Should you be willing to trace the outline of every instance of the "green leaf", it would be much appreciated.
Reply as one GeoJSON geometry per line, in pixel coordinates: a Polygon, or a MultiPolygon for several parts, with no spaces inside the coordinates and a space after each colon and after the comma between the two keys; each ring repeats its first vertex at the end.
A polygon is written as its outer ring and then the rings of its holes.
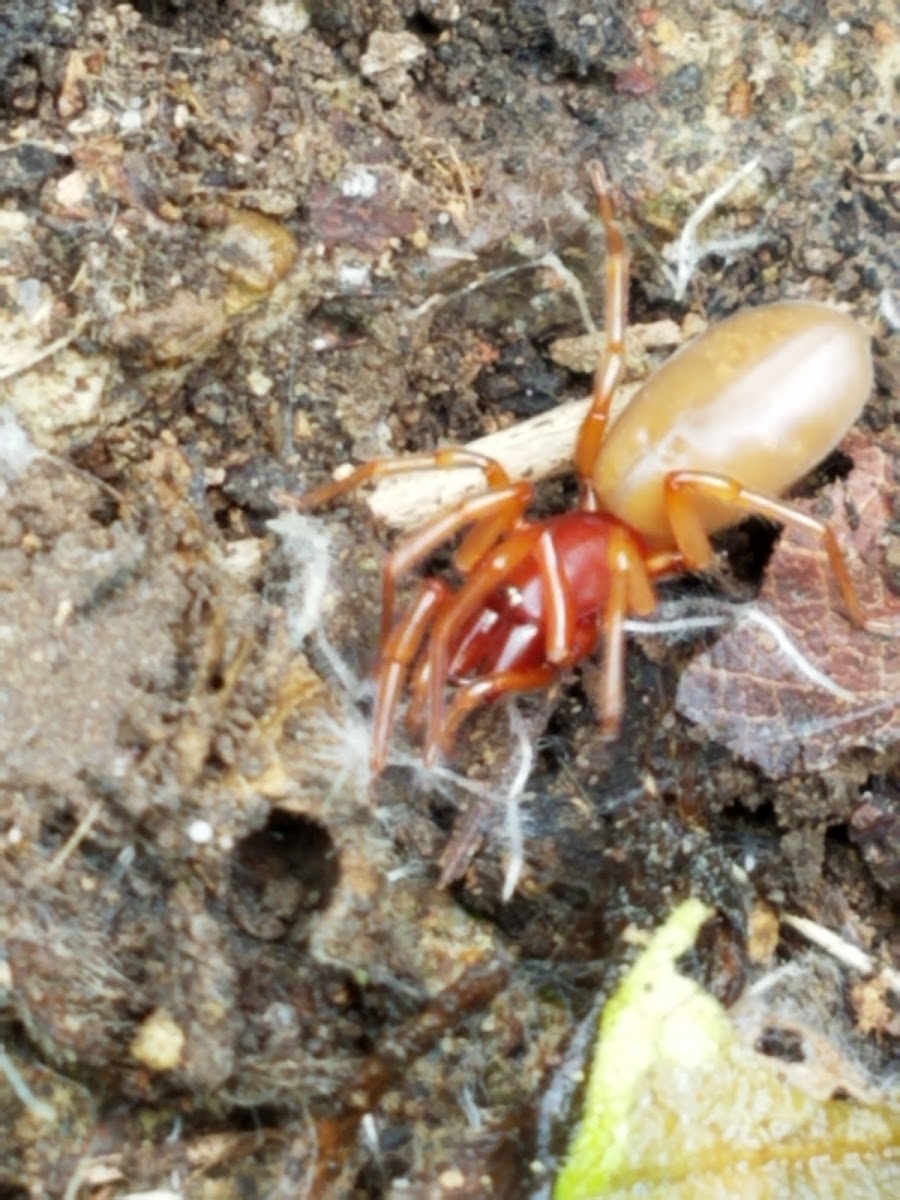
{"type": "Polygon", "coordinates": [[[554,1200],[625,1200],[629,1197],[687,1200],[761,1198],[859,1200],[900,1195],[900,1103],[866,1107],[842,1100],[821,1101],[783,1079],[777,1062],[740,1043],[724,1009],[697,984],[675,971],[675,960],[691,947],[710,910],[694,898],[682,904],[655,934],[604,1010],[591,1064],[582,1120],[555,1185],[554,1200]]]}

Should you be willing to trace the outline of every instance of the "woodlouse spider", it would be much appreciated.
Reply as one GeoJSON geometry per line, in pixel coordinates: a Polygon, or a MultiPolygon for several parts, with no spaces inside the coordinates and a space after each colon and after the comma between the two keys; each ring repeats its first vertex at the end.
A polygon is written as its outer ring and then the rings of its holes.
{"type": "Polygon", "coordinates": [[[713,553],[708,535],[752,512],[821,537],[852,622],[871,629],[832,528],[778,498],[830,452],[859,415],[872,387],[869,336],[852,318],[819,303],[783,302],[740,311],[681,349],[644,383],[618,419],[609,423],[610,406],[623,368],[628,286],[628,255],[606,172],[599,162],[589,170],[607,240],[605,348],[595,373],[591,405],[577,439],[573,460],[580,484],[579,510],[533,520],[526,515],[535,491],[533,483],[512,479],[499,462],[459,447],[372,461],[294,501],[303,510],[319,507],[369,482],[402,472],[473,465],[483,471],[486,490],[460,501],[394,546],[385,563],[372,756],[373,772],[383,769],[401,698],[409,689],[411,725],[421,728],[427,765],[452,746],[459,727],[471,710],[505,695],[545,688],[560,674],[603,647],[599,706],[602,733],[614,736],[623,716],[624,622],[629,614],[647,615],[656,607],[655,580],[709,566],[713,553]],[[459,583],[427,577],[399,619],[394,615],[397,583],[445,542],[462,534],[453,560],[459,583]]]}

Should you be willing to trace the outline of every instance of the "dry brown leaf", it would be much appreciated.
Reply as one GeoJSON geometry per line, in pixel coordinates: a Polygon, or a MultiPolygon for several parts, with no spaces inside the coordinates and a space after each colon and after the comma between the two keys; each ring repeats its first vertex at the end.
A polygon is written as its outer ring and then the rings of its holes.
{"type": "MultiPolygon", "coordinates": [[[[862,631],[848,622],[823,546],[806,535],[786,530],[768,567],[758,606],[776,622],[801,657],[850,696],[843,699],[801,672],[762,624],[741,621],[694,661],[679,680],[677,709],[738,755],[756,764],[774,778],[828,768],[851,746],[881,750],[900,737],[900,639],[862,631]]],[[[900,637],[900,598],[889,586],[886,554],[890,536],[891,500],[900,479],[900,439],[887,432],[876,439],[860,431],[852,434],[842,446],[856,463],[850,476],[829,486],[815,501],[800,501],[798,506],[830,519],[848,556],[867,614],[895,624],[900,637]]]]}

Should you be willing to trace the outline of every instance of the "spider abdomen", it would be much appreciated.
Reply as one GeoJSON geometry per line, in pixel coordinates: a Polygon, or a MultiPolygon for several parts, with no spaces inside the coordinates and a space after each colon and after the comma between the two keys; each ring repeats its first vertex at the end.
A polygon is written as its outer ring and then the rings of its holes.
{"type": "MultiPolygon", "coordinates": [[[[729,477],[755,492],[778,497],[819,463],[834,447],[857,418],[871,390],[873,374],[868,334],[854,319],[828,306],[809,302],[782,302],[740,311],[687,344],[646,381],[608,431],[594,465],[593,480],[600,504],[646,537],[653,546],[672,546],[673,536],[664,496],[665,477],[679,471],[709,472],[729,477]]],[[[710,533],[735,521],[739,516],[710,498],[697,499],[704,526],[710,533]]]]}

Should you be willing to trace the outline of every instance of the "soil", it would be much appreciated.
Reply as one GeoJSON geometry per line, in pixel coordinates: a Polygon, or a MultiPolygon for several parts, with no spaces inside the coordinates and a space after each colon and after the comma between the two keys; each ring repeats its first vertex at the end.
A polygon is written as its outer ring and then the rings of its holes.
{"type": "MultiPolygon", "coordinates": [[[[895,298],[898,165],[892,108],[898,44],[888,0],[635,6],[603,0],[352,0],[101,3],[34,0],[0,10],[0,1008],[0,1196],[114,1196],[163,1189],[186,1196],[507,1197],[543,1195],[573,1118],[563,1111],[548,1141],[540,1112],[573,1031],[635,956],[634,931],[656,927],[679,898],[696,893],[719,912],[693,966],[724,1001],[779,962],[823,960],[790,930],[761,958],[749,938],[759,908],[805,915],[886,963],[898,961],[898,744],[849,750],[831,768],[774,778],[718,745],[675,711],[678,676],[699,646],[644,638],[629,649],[626,726],[613,745],[597,738],[590,667],[522,708],[535,759],[520,805],[524,861],[510,899],[507,794],[522,751],[503,709],[476,715],[442,776],[422,773],[412,746],[374,783],[366,770],[367,681],[378,639],[378,571],[389,536],[351,499],[312,519],[279,512],[278,491],[300,494],[342,463],[472,440],[586,394],[589,378],[558,361],[556,342],[585,332],[576,299],[545,259],[551,253],[581,281],[592,313],[603,313],[603,236],[591,204],[586,162],[601,153],[614,179],[632,254],[631,323],[722,317],[742,305],[800,296],[846,306],[873,332],[877,386],[863,428],[896,431],[900,360],[895,298]],[[755,157],[760,165],[701,226],[709,251],[676,300],[665,252],[704,198],[755,157]]],[[[817,1007],[828,1011],[829,1034],[878,1087],[897,1055],[896,994],[878,1021],[863,1023],[852,999],[859,975],[816,968],[817,1007]]],[[[772,535],[753,525],[729,539],[736,571],[759,583],[772,535]]],[[[571,480],[540,492],[546,509],[572,502],[571,480]]]]}

